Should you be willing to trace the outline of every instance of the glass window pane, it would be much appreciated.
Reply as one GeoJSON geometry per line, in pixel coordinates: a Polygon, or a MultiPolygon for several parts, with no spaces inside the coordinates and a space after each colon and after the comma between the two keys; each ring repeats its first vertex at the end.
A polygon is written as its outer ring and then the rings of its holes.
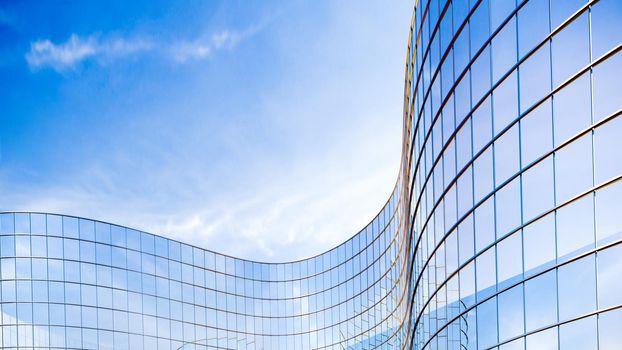
{"type": "MultiPolygon", "coordinates": [[[[493,31],[506,19],[515,8],[515,0],[495,0],[490,3],[491,21],[491,27],[493,31]]],[[[513,23],[512,26],[516,26],[513,23]]]]}
{"type": "Polygon", "coordinates": [[[553,98],[554,130],[554,138],[556,147],[568,139],[591,125],[591,111],[590,88],[589,74],[584,74],[555,94],[553,98]]]}
{"type": "Polygon", "coordinates": [[[494,119],[493,117],[494,130],[495,136],[503,130],[518,116],[518,95],[517,74],[514,72],[496,87],[493,93],[493,111],[494,119]]]}
{"type": "Polygon", "coordinates": [[[471,52],[471,57],[474,57],[474,55],[482,46],[486,40],[490,37],[489,14],[489,0],[483,0],[479,5],[475,11],[471,16],[469,22],[470,22],[471,52]]]}
{"type": "Polygon", "coordinates": [[[490,193],[493,189],[493,166],[492,147],[490,147],[480,155],[474,162],[473,168],[474,170],[474,199],[477,204],[484,196],[490,193]]]}
{"type": "Polygon", "coordinates": [[[483,52],[478,57],[471,66],[471,75],[478,78],[471,80],[472,104],[473,106],[479,102],[482,98],[491,88],[491,71],[490,48],[488,45],[483,52]]]}
{"type": "Polygon", "coordinates": [[[622,91],[622,53],[617,53],[616,55],[599,64],[594,68],[592,77],[593,81],[593,94],[594,122],[597,122],[619,110],[622,106],[622,99],[620,99],[619,92],[622,91]]]}
{"type": "Polygon", "coordinates": [[[460,218],[466,214],[474,205],[473,200],[473,186],[472,167],[470,167],[457,179],[458,205],[458,218],[460,218]]]}
{"type": "Polygon", "coordinates": [[[470,215],[462,221],[458,227],[459,253],[459,264],[462,265],[463,264],[474,255],[474,245],[473,222],[473,217],[474,216],[470,215]]]}
{"type": "Polygon", "coordinates": [[[585,4],[586,4],[586,0],[565,0],[563,1],[552,1],[550,6],[551,8],[551,28],[556,28],[568,18],[577,11],[585,4]]]}
{"type": "Polygon", "coordinates": [[[119,226],[115,225],[111,225],[111,244],[114,245],[121,247],[127,247],[127,237],[126,228],[124,227],[119,226]]]}
{"type": "Polygon", "coordinates": [[[15,237],[13,236],[3,236],[1,237],[0,238],[0,256],[3,257],[14,257],[16,256],[15,251],[15,237]]]}
{"type": "Polygon", "coordinates": [[[93,221],[84,219],[80,219],[79,222],[80,239],[95,241],[95,225],[93,221]]]}
{"type": "MultiPolygon", "coordinates": [[[[459,124],[463,119],[467,117],[471,110],[470,81],[470,73],[467,69],[467,72],[460,81],[454,90],[455,112],[457,124],[459,124]]],[[[455,56],[454,60],[458,61],[461,56],[455,56]]]]}
{"type": "MultiPolygon", "coordinates": [[[[491,44],[493,69],[493,83],[499,80],[509,69],[515,65],[517,59],[516,26],[516,22],[513,17],[493,39],[491,44]]],[[[513,0],[509,0],[501,1],[497,0],[492,2],[492,6],[498,2],[501,4],[513,3],[513,0]]]]}
{"type": "Polygon", "coordinates": [[[622,117],[618,117],[597,128],[594,133],[595,181],[597,185],[616,177],[622,175],[622,142],[622,117]]]}
{"type": "Polygon", "coordinates": [[[554,270],[533,278],[525,282],[525,305],[526,327],[527,332],[556,323],[557,321],[557,294],[556,271],[554,270]]]}
{"type": "Polygon", "coordinates": [[[622,329],[622,309],[617,309],[598,315],[598,332],[599,350],[619,350],[620,344],[622,344],[622,332],[619,331],[622,329]]]}
{"type": "Polygon", "coordinates": [[[502,345],[499,347],[499,350],[524,350],[525,348],[525,342],[524,338],[520,338],[518,339],[513,341],[502,345]]]}
{"type": "Polygon", "coordinates": [[[471,133],[471,120],[468,120],[458,131],[456,135],[457,162],[457,169],[460,170],[472,159],[472,155],[471,142],[472,138],[471,133]]]}
{"type": "Polygon", "coordinates": [[[558,269],[559,298],[559,312],[560,320],[567,320],[596,310],[596,277],[595,256],[591,255],[563,266],[558,269]]]}
{"type": "Polygon", "coordinates": [[[620,21],[622,14],[622,3],[617,0],[602,0],[595,4],[591,10],[592,44],[593,58],[596,59],[615,47],[620,44],[621,40],[619,35],[622,31],[622,21],[620,21]]]}
{"type": "Polygon", "coordinates": [[[78,238],[78,219],[76,218],[67,217],[63,217],[63,233],[65,237],[78,238]]]}
{"type": "Polygon", "coordinates": [[[519,32],[519,57],[522,57],[530,51],[546,37],[549,33],[549,1],[545,0],[533,0],[527,2],[521,9],[518,14],[519,32]]]}
{"type": "Polygon", "coordinates": [[[592,187],[592,154],[591,135],[587,134],[564,147],[559,151],[555,153],[555,174],[556,204],[559,205],[567,201],[578,194],[587,190],[592,187]]]}
{"type": "Polygon", "coordinates": [[[546,101],[521,119],[520,123],[521,133],[521,162],[523,167],[530,164],[538,158],[551,150],[553,145],[552,138],[552,120],[551,99],[546,101]]]}
{"type": "Polygon", "coordinates": [[[31,219],[31,232],[34,234],[38,234],[45,235],[46,233],[46,218],[45,214],[34,214],[34,213],[30,215],[31,219]]]}
{"type": "Polygon", "coordinates": [[[497,343],[497,302],[496,298],[493,298],[481,304],[477,308],[477,329],[478,349],[485,349],[497,343]]]}
{"type": "Polygon", "coordinates": [[[551,350],[558,349],[558,335],[557,326],[549,329],[527,336],[526,341],[526,348],[530,350],[534,349],[537,350],[551,350]]]}
{"type": "Polygon", "coordinates": [[[496,233],[498,239],[521,225],[520,191],[520,178],[515,178],[514,180],[497,191],[495,195],[496,213],[496,233]]]}
{"type": "Polygon", "coordinates": [[[460,280],[460,298],[465,307],[469,307],[475,303],[475,283],[474,262],[470,262],[470,263],[461,269],[459,274],[460,280]]]}
{"type": "MultiPolygon", "coordinates": [[[[547,43],[520,65],[519,69],[520,91],[520,109],[521,114],[537,102],[542,99],[550,92],[551,86],[550,55],[549,44],[547,43]]],[[[526,4],[528,5],[535,1],[531,1],[526,4]]]]}
{"type": "Polygon", "coordinates": [[[496,292],[496,261],[495,248],[493,247],[486,251],[476,258],[476,272],[477,294],[477,300],[480,301],[488,297],[496,292]]]}
{"type": "Polygon", "coordinates": [[[490,98],[488,98],[474,111],[471,119],[473,124],[473,154],[477,154],[481,149],[489,143],[492,138],[492,118],[490,98]]]}
{"type": "Polygon", "coordinates": [[[523,285],[519,283],[519,285],[502,293],[498,296],[499,330],[499,340],[504,341],[519,335],[523,334],[524,330],[523,295],[523,285]]]}
{"type": "Polygon", "coordinates": [[[597,253],[598,265],[598,307],[602,309],[612,306],[622,304],[622,280],[621,276],[622,276],[622,245],[618,245],[597,253]]]}
{"type": "Polygon", "coordinates": [[[16,255],[14,256],[21,257],[27,257],[31,255],[30,238],[30,236],[16,236],[15,239],[15,249],[16,255]]]}
{"type": "Polygon", "coordinates": [[[528,221],[534,218],[548,210],[552,209],[554,205],[554,193],[553,158],[549,156],[548,158],[543,160],[522,174],[522,184],[523,216],[524,222],[528,221]]]}
{"type": "Polygon", "coordinates": [[[558,259],[565,259],[575,256],[579,253],[585,251],[594,247],[594,220],[593,195],[588,195],[558,210],[557,215],[557,239],[558,259]]]}
{"type": "Polygon", "coordinates": [[[550,214],[527,226],[523,229],[525,274],[532,275],[552,265],[555,261],[555,228],[554,215],[550,214]]]}
{"type": "Polygon", "coordinates": [[[46,215],[47,226],[47,234],[50,235],[58,236],[62,236],[62,220],[61,216],[55,215],[46,215]]]}
{"type": "Polygon", "coordinates": [[[618,239],[622,238],[622,222],[620,219],[620,213],[622,213],[622,201],[619,200],[622,198],[622,180],[596,191],[595,197],[596,207],[596,223],[597,239],[598,245],[603,245],[618,239]]]}
{"type": "Polygon", "coordinates": [[[31,232],[30,223],[30,215],[27,213],[15,213],[14,216],[14,229],[15,233],[29,233],[31,232]]]}
{"type": "Polygon", "coordinates": [[[586,11],[554,36],[552,42],[552,47],[553,87],[557,86],[588,65],[590,61],[588,14],[586,11]]]}
{"type": "Polygon", "coordinates": [[[62,253],[63,247],[62,241],[60,238],[52,237],[48,237],[47,241],[48,253],[48,257],[53,258],[63,258],[63,251],[62,253]]]}
{"type": "Polygon", "coordinates": [[[518,125],[515,125],[494,142],[495,181],[496,186],[499,186],[513,175],[517,173],[519,169],[520,160],[519,151],[519,138],[518,125]]]}
{"type": "Polygon", "coordinates": [[[95,226],[96,236],[96,241],[98,242],[110,244],[111,237],[110,236],[110,225],[99,222],[96,222],[96,228],[95,226]]]}
{"type": "Polygon", "coordinates": [[[490,197],[476,209],[474,214],[475,220],[475,233],[476,251],[478,252],[490,245],[495,239],[494,220],[490,220],[494,217],[493,197],[490,197]]]}
{"type": "Polygon", "coordinates": [[[560,345],[560,349],[569,350],[597,350],[597,333],[596,316],[591,316],[593,317],[586,318],[562,325],[559,331],[560,345]]]}
{"type": "Polygon", "coordinates": [[[519,280],[522,275],[522,236],[520,230],[497,244],[497,257],[499,288],[503,288],[519,280]]]}

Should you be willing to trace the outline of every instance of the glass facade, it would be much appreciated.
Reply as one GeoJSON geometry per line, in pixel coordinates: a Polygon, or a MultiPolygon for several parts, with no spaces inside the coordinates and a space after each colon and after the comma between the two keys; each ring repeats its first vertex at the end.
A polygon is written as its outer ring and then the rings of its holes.
{"type": "Polygon", "coordinates": [[[411,240],[410,333],[407,346],[413,349],[622,349],[622,173],[622,10],[622,2],[615,0],[469,0],[420,0],[415,7],[406,66],[404,151],[403,164],[407,227],[411,240]]]}
{"type": "Polygon", "coordinates": [[[0,213],[0,288],[2,316],[0,342],[3,348],[136,349],[324,349],[391,347],[395,348],[404,343],[408,280],[404,276],[407,266],[405,236],[400,234],[399,197],[394,194],[379,214],[365,229],[338,247],[313,258],[289,263],[260,263],[231,257],[129,228],[81,218],[39,213],[0,213]]]}
{"type": "Polygon", "coordinates": [[[313,258],[287,263],[263,263],[239,259],[122,226],[69,216],[28,212],[0,213],[0,344],[1,348],[138,349],[444,349],[459,350],[592,349],[622,349],[622,117],[622,2],[615,0],[588,1],[584,0],[422,0],[415,3],[406,63],[403,144],[400,173],[392,196],[369,225],[340,246],[313,258]]]}

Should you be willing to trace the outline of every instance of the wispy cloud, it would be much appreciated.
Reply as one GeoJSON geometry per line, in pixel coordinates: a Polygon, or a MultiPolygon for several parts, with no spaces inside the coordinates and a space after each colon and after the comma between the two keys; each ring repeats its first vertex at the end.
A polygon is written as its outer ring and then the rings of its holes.
{"type": "Polygon", "coordinates": [[[152,52],[171,59],[176,62],[181,63],[193,60],[200,60],[208,58],[213,55],[216,51],[233,49],[241,40],[257,32],[256,26],[244,31],[224,30],[200,39],[165,42],[154,40],[150,38],[138,38],[106,37],[96,34],[83,37],[73,33],[65,42],[55,43],[48,39],[32,41],[30,45],[30,50],[26,53],[25,58],[30,68],[34,70],[45,68],[51,68],[59,72],[64,72],[73,69],[86,60],[94,60],[100,63],[105,63],[142,53],[152,52]]]}
{"type": "Polygon", "coordinates": [[[73,33],[66,42],[56,44],[49,40],[38,40],[30,43],[30,50],[25,56],[26,60],[31,68],[35,70],[42,68],[49,67],[60,72],[71,69],[83,61],[92,58],[96,58],[102,61],[106,61],[124,57],[153,49],[154,45],[151,41],[143,39],[135,39],[113,38],[102,39],[97,35],[90,35],[84,39],[73,33]]]}
{"type": "MultiPolygon", "coordinates": [[[[51,39],[47,50],[69,62],[59,67],[68,71],[83,63],[108,64],[115,60],[149,57],[186,68],[189,75],[171,71],[164,85],[155,69],[139,76],[129,75],[118,78],[140,82],[146,90],[130,89],[117,91],[120,85],[92,88],[97,95],[83,91],[89,81],[65,83],[59,110],[44,110],[50,129],[33,123],[46,139],[58,140],[58,144],[39,146],[38,137],[27,136],[15,149],[5,148],[5,166],[0,168],[0,209],[50,211],[100,219],[162,235],[232,255],[260,260],[281,261],[309,256],[331,248],[366,225],[385,202],[395,181],[399,159],[403,74],[403,53],[410,17],[409,4],[395,4],[395,9],[385,9],[386,5],[337,2],[321,6],[331,13],[296,16],[314,3],[292,2],[287,13],[271,24],[267,34],[250,38],[258,29],[205,31],[190,35],[139,37],[152,46],[136,52],[112,48],[129,46],[139,39],[126,33],[114,38],[124,38],[115,45],[109,32],[93,35],[76,35],[76,45],[91,49],[70,60],[71,38],[51,39]],[[25,153],[21,144],[37,146],[47,157],[26,159],[23,166],[7,163],[25,153]],[[203,63],[235,49],[236,59],[218,61],[223,69],[213,70],[203,63]],[[68,132],[63,121],[83,110],[73,132],[68,132]],[[256,73],[237,80],[240,66],[256,73]],[[261,54],[245,48],[265,48],[261,54]],[[75,147],[79,139],[85,141],[85,147],[75,147]]],[[[49,61],[36,69],[55,69],[49,61]]]]}
{"type": "Polygon", "coordinates": [[[170,47],[170,52],[173,59],[178,62],[182,63],[191,60],[198,60],[207,58],[215,52],[224,49],[228,50],[232,49],[243,39],[252,35],[256,32],[258,27],[253,27],[245,31],[236,31],[226,30],[213,34],[206,39],[202,39],[191,41],[181,41],[177,43],[173,43],[170,47]]]}

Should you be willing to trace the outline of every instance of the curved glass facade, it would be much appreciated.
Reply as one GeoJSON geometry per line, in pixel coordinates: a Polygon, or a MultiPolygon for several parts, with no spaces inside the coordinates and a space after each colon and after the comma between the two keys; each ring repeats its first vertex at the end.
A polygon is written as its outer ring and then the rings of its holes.
{"type": "Polygon", "coordinates": [[[238,259],[143,232],[102,222],[72,217],[38,213],[5,213],[0,215],[0,240],[2,329],[1,342],[3,348],[143,349],[338,349],[400,348],[407,332],[403,327],[408,301],[404,274],[407,269],[404,236],[399,234],[400,218],[396,210],[399,206],[399,197],[394,194],[379,214],[366,228],[342,245],[313,258],[289,263],[270,264],[238,259]]]}
{"type": "Polygon", "coordinates": [[[591,349],[610,350],[622,348],[622,117],[622,5],[619,1],[503,0],[421,1],[415,4],[406,63],[402,160],[397,184],[389,201],[369,225],[340,246],[315,257],[290,263],[263,263],[234,258],[137,230],[93,220],[42,213],[0,213],[0,344],[2,348],[138,349],[463,349],[591,349]]]}
{"type": "Polygon", "coordinates": [[[411,327],[412,349],[621,349],[622,320],[622,154],[622,94],[622,2],[614,0],[590,1],[535,0],[421,1],[416,4],[408,53],[405,95],[405,118],[407,162],[409,217],[413,263],[411,327]]]}

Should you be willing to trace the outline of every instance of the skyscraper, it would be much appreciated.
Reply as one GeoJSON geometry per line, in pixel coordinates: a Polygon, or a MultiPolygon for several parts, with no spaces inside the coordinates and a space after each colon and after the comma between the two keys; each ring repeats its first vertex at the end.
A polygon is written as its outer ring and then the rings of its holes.
{"type": "Polygon", "coordinates": [[[458,1],[417,1],[414,11],[406,63],[402,159],[394,192],[378,215],[362,231],[330,251],[308,259],[284,263],[264,263],[235,258],[134,229],[87,219],[44,213],[0,213],[0,342],[3,348],[142,349],[596,349],[622,348],[622,129],[622,3],[615,1],[508,0],[458,1]]]}

